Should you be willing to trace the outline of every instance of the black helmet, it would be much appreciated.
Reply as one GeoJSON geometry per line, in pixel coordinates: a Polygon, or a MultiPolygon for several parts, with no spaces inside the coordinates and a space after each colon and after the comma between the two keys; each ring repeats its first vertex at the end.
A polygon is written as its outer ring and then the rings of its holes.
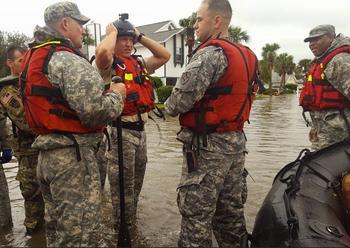
{"type": "Polygon", "coordinates": [[[119,19],[113,22],[113,25],[117,28],[118,32],[118,36],[135,36],[135,31],[133,26],[128,20],[127,22],[128,16],[127,12],[122,14],[119,14],[119,19]]]}

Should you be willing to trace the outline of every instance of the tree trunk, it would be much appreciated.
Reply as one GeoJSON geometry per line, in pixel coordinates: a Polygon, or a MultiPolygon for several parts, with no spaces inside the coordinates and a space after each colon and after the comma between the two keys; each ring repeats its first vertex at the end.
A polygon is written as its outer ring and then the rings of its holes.
{"type": "Polygon", "coordinates": [[[271,66],[269,66],[270,74],[269,89],[269,95],[272,96],[272,75],[273,67],[271,66]]]}

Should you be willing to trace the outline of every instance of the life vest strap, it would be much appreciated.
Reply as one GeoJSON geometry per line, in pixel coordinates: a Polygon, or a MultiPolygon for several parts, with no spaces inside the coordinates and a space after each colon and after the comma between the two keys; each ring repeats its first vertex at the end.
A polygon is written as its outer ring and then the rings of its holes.
{"type": "Polygon", "coordinates": [[[79,119],[76,115],[76,114],[65,111],[61,109],[49,109],[49,113],[52,114],[62,117],[66,119],[70,119],[79,120],[79,119]]]}
{"type": "MultiPolygon", "coordinates": [[[[122,120],[121,124],[123,129],[124,128],[129,130],[140,131],[144,131],[144,123],[143,121],[131,122],[123,122],[122,120]]],[[[112,122],[112,127],[117,127],[117,122],[115,121],[112,122]]]]}
{"type": "Polygon", "coordinates": [[[39,96],[52,98],[56,98],[63,99],[62,93],[61,93],[60,89],[56,88],[50,88],[43,86],[39,86],[33,85],[31,91],[33,96],[39,96]]]}
{"type": "Polygon", "coordinates": [[[231,93],[232,89],[232,85],[228,85],[230,86],[215,87],[209,88],[205,93],[205,95],[227,95],[231,93]]]}

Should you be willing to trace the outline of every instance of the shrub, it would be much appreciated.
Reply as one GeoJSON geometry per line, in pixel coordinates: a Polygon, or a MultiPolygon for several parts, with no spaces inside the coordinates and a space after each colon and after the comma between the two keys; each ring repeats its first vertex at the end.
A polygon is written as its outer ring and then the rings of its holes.
{"type": "Polygon", "coordinates": [[[170,95],[172,91],[173,87],[174,86],[162,86],[157,89],[157,91],[158,99],[160,103],[164,103],[166,100],[170,95]]]}
{"type": "Polygon", "coordinates": [[[284,87],[284,88],[289,90],[296,91],[297,89],[297,84],[286,84],[284,87]]]}
{"type": "Polygon", "coordinates": [[[151,77],[150,78],[150,79],[154,87],[157,89],[165,85],[163,83],[162,81],[159,77],[155,76],[151,77]]]}

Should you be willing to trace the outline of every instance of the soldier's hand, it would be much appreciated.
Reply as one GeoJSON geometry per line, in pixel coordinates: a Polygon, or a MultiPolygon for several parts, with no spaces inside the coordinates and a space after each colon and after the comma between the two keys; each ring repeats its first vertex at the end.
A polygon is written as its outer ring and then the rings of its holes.
{"type": "Polygon", "coordinates": [[[112,33],[116,33],[116,37],[118,35],[118,31],[117,28],[112,24],[114,23],[109,23],[106,27],[106,35],[108,35],[112,33]]]}
{"type": "Polygon", "coordinates": [[[0,158],[0,163],[2,163],[2,164],[10,162],[12,158],[12,150],[10,149],[3,149],[2,152],[2,154],[0,158]]]}
{"type": "Polygon", "coordinates": [[[122,95],[123,101],[125,101],[126,95],[126,89],[124,84],[122,83],[112,83],[110,87],[111,90],[118,92],[122,95]]]}

